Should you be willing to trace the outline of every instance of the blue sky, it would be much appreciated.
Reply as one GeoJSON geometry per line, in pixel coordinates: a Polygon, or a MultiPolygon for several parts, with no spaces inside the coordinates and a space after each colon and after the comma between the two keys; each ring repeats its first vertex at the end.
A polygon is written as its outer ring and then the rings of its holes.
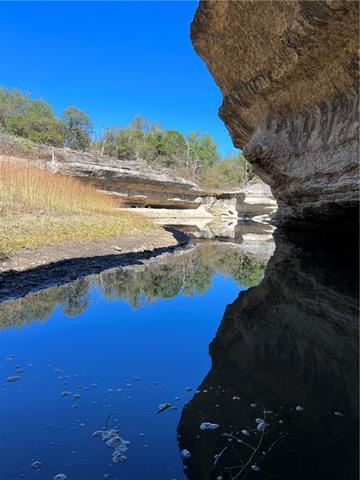
{"type": "Polygon", "coordinates": [[[0,85],[18,88],[48,101],[59,115],[68,105],[75,105],[90,116],[97,130],[109,125],[126,126],[136,114],[142,114],[150,120],[159,122],[163,128],[174,128],[186,133],[191,130],[198,130],[213,136],[217,142],[223,155],[233,148],[228,132],[216,114],[221,102],[221,94],[205,65],[193,50],[189,37],[189,28],[197,3],[190,1],[153,2],[0,2],[0,85]]]}

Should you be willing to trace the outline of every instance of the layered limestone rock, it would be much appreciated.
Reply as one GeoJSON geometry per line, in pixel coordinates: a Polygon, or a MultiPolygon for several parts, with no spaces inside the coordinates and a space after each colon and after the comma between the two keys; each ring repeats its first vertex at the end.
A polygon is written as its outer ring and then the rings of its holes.
{"type": "Polygon", "coordinates": [[[251,184],[247,187],[233,192],[208,192],[195,183],[177,175],[172,170],[159,167],[152,167],[144,162],[118,159],[89,152],[74,150],[67,148],[56,148],[44,145],[26,144],[22,140],[0,132],[0,160],[31,161],[55,173],[59,173],[79,178],[83,181],[94,185],[101,191],[119,200],[119,206],[126,207],[137,207],[153,218],[160,214],[162,209],[166,210],[179,211],[176,215],[183,218],[182,210],[186,210],[185,216],[195,218],[212,218],[221,216],[233,219],[238,218],[239,214],[253,216],[257,214],[266,214],[268,220],[276,209],[276,203],[265,184],[251,184]],[[153,208],[159,212],[147,212],[153,208]]]}
{"type": "Polygon", "coordinates": [[[359,3],[351,1],[271,1],[263,2],[247,0],[237,1],[210,1],[200,2],[191,27],[191,37],[195,50],[205,62],[223,94],[223,102],[219,112],[231,135],[235,146],[242,149],[258,175],[270,186],[279,206],[278,223],[309,226],[313,217],[328,223],[336,219],[352,222],[358,213],[358,71],[359,3]]]}

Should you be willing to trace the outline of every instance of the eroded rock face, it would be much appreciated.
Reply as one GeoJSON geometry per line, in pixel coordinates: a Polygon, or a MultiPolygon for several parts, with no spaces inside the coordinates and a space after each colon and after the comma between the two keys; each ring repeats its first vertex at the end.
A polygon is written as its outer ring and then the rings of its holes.
{"type": "Polygon", "coordinates": [[[210,1],[200,2],[191,27],[191,37],[195,50],[205,62],[223,94],[223,102],[219,112],[231,135],[235,146],[241,148],[254,166],[256,173],[270,186],[279,206],[278,222],[283,224],[309,226],[313,217],[328,223],[336,219],[352,222],[358,215],[358,71],[359,3],[351,1],[271,1],[263,2],[246,0],[238,1],[210,1]]]}
{"type": "Polygon", "coordinates": [[[144,207],[147,214],[148,207],[153,207],[157,210],[162,209],[187,210],[190,217],[216,217],[221,216],[233,218],[244,216],[266,215],[269,220],[277,209],[276,203],[268,187],[261,182],[249,185],[236,191],[228,192],[222,192],[206,191],[194,182],[186,178],[177,175],[174,171],[158,166],[154,167],[144,162],[131,160],[122,160],[85,151],[73,150],[69,148],[57,148],[44,145],[32,144],[25,149],[22,141],[18,138],[0,132],[0,161],[30,161],[55,173],[59,173],[79,178],[81,181],[93,184],[100,190],[118,200],[119,206],[130,207],[144,207]]]}

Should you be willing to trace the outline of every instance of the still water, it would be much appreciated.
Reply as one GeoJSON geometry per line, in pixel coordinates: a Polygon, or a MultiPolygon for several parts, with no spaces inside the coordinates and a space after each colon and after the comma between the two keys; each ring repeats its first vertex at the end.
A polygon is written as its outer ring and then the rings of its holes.
{"type": "Polygon", "coordinates": [[[253,478],[279,479],[332,478],[356,479],[357,425],[357,307],[353,269],[346,267],[344,275],[328,276],[334,265],[328,261],[279,243],[264,273],[268,258],[260,249],[250,253],[243,245],[210,242],[196,245],[124,268],[110,270],[0,304],[0,351],[1,397],[0,480],[30,479],[83,480],[115,479],[193,480],[253,478]]]}

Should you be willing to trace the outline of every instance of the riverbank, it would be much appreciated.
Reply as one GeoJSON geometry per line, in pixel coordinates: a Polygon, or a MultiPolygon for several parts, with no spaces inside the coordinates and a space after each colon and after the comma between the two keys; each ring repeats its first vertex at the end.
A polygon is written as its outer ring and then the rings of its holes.
{"type": "Polygon", "coordinates": [[[0,161],[0,261],[7,268],[24,268],[48,261],[55,261],[59,258],[75,255],[66,251],[70,250],[81,256],[85,248],[92,251],[98,247],[84,247],[93,242],[115,243],[121,241],[127,246],[130,238],[139,247],[139,239],[147,238],[148,234],[153,236],[151,242],[157,244],[156,238],[161,237],[160,228],[151,221],[134,212],[121,212],[111,198],[97,191],[93,185],[83,184],[78,180],[67,176],[55,174],[28,163],[0,161]]]}
{"type": "Polygon", "coordinates": [[[91,263],[111,263],[118,260],[119,255],[151,253],[161,249],[174,247],[180,244],[186,243],[186,236],[172,229],[166,229],[157,227],[153,229],[129,231],[120,236],[111,236],[100,241],[73,241],[44,246],[37,248],[22,248],[7,257],[0,260],[0,273],[12,271],[15,272],[20,272],[61,262],[72,261],[77,261],[77,263],[89,264],[91,258],[91,263]]]}

